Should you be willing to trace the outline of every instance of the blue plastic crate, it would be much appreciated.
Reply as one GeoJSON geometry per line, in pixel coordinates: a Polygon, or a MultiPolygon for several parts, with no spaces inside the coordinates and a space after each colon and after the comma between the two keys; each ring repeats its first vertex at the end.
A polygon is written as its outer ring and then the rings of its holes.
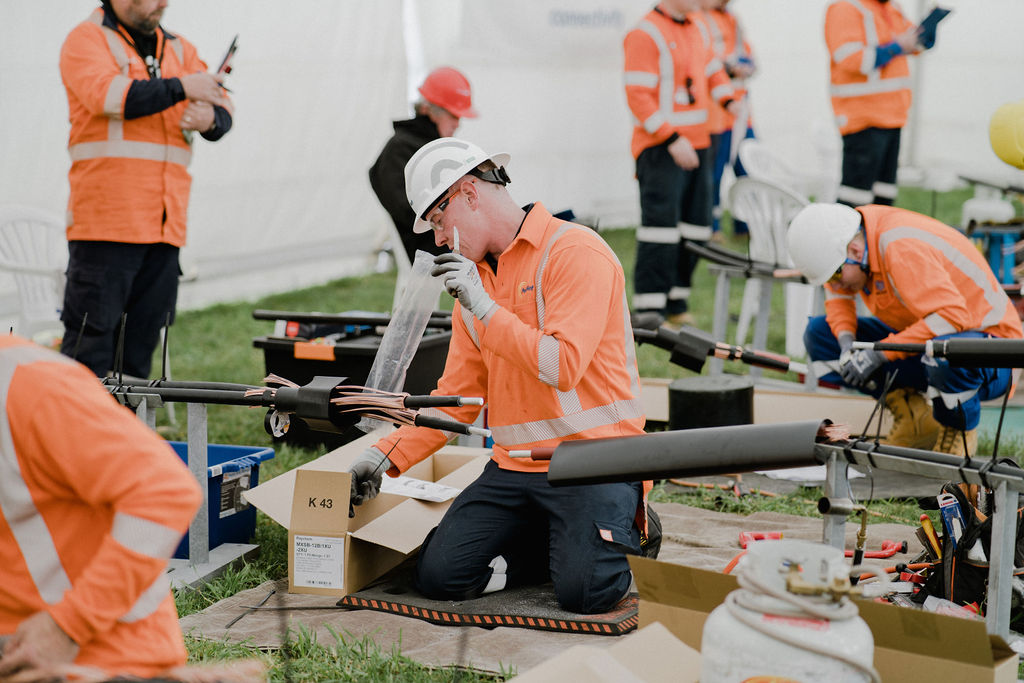
{"type": "MultiPolygon", "coordinates": [[[[224,543],[249,543],[255,532],[256,509],[246,503],[241,496],[242,492],[259,484],[259,464],[275,456],[274,449],[267,447],[209,444],[207,459],[209,518],[209,548],[213,549],[224,543]]],[[[189,558],[189,536],[187,532],[174,554],[173,558],[184,559],[189,558]]],[[[187,443],[171,441],[171,445],[180,458],[187,464],[187,443]]]]}

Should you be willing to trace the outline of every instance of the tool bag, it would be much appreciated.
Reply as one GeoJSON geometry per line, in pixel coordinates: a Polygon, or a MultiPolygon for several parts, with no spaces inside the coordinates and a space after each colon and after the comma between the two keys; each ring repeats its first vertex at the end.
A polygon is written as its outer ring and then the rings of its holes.
{"type": "MultiPolygon", "coordinates": [[[[912,599],[921,604],[928,595],[944,598],[959,605],[977,605],[979,613],[984,614],[991,549],[992,517],[979,510],[967,493],[977,488],[948,482],[942,486],[941,493],[949,493],[956,499],[963,517],[964,528],[954,544],[948,529],[943,525],[944,532],[941,540],[942,558],[929,572],[924,586],[912,599]]],[[[1024,606],[1017,581],[1024,573],[1024,526],[1021,522],[1024,515],[1024,508],[1018,507],[1016,517],[1013,604],[1011,611],[1011,624],[1024,623],[1024,606]]],[[[920,507],[926,510],[940,510],[938,496],[918,499],[920,507]]]]}

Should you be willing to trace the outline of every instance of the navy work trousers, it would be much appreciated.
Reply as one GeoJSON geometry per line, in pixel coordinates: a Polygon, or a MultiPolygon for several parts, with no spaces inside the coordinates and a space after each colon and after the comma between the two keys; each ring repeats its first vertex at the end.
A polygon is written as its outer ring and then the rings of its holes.
{"type": "Polygon", "coordinates": [[[141,378],[149,377],[153,354],[158,342],[161,327],[166,323],[169,313],[172,323],[176,304],[179,273],[178,248],[164,243],[140,244],[94,241],[70,241],[67,279],[62,316],[65,328],[61,352],[78,360],[98,376],[104,376],[108,371],[115,370],[114,361],[122,313],[126,314],[123,370],[125,374],[141,378]]]}
{"type": "Polygon", "coordinates": [[[609,611],[626,593],[632,580],[625,553],[640,554],[640,534],[633,521],[642,495],[641,483],[617,483],[583,486],[550,487],[546,473],[528,473],[502,470],[491,460],[481,475],[456,498],[439,525],[429,535],[420,551],[417,567],[417,588],[430,599],[462,600],[479,597],[492,575],[491,561],[500,555],[507,563],[507,587],[553,581],[556,598],[564,610],[587,614],[609,611]]]}
{"type": "Polygon", "coordinates": [[[852,206],[858,206],[870,203],[892,205],[896,199],[897,189],[896,185],[901,134],[901,129],[869,128],[843,136],[842,180],[837,201],[852,206]]]}
{"type": "Polygon", "coordinates": [[[677,165],[668,151],[668,144],[663,143],[643,150],[636,161],[636,172],[639,185],[642,224],[637,230],[637,247],[634,274],[634,293],[632,307],[634,311],[654,311],[669,315],[688,311],[693,273],[699,258],[684,247],[684,239],[703,243],[711,237],[713,160],[711,147],[696,150],[700,166],[691,170],[684,170],[677,165]]]}

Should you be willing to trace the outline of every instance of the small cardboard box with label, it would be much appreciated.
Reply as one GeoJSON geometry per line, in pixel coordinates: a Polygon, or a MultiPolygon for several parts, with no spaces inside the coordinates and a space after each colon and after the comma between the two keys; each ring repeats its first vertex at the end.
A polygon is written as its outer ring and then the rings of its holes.
{"type": "Polygon", "coordinates": [[[461,490],[479,476],[490,455],[489,449],[447,446],[408,470],[400,482],[384,476],[384,489],[376,498],[354,508],[355,516],[349,519],[350,464],[381,436],[377,434],[365,436],[304,465],[274,478],[244,493],[247,501],[289,530],[289,592],[343,596],[357,591],[396,566],[418,550],[429,531],[439,523],[452,499],[436,502],[407,497],[410,490],[420,497],[461,490]]]}
{"type": "MultiPolygon", "coordinates": [[[[1000,638],[987,635],[984,622],[965,619],[867,601],[857,601],[860,615],[872,631],[875,645],[874,665],[884,681],[970,681],[974,683],[1015,683],[1017,679],[1017,656],[1000,638]]],[[[628,557],[639,592],[639,628],[659,622],[690,647],[700,650],[704,623],[708,616],[738,584],[734,576],[638,557],[628,557]]]]}

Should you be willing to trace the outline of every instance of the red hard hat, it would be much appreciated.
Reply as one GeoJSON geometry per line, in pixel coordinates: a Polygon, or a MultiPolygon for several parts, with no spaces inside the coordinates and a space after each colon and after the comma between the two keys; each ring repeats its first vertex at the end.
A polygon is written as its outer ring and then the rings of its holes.
{"type": "Polygon", "coordinates": [[[476,110],[472,109],[470,84],[464,75],[456,69],[449,67],[440,67],[430,73],[419,88],[420,93],[426,101],[444,109],[459,118],[473,118],[477,116],[476,110]]]}

